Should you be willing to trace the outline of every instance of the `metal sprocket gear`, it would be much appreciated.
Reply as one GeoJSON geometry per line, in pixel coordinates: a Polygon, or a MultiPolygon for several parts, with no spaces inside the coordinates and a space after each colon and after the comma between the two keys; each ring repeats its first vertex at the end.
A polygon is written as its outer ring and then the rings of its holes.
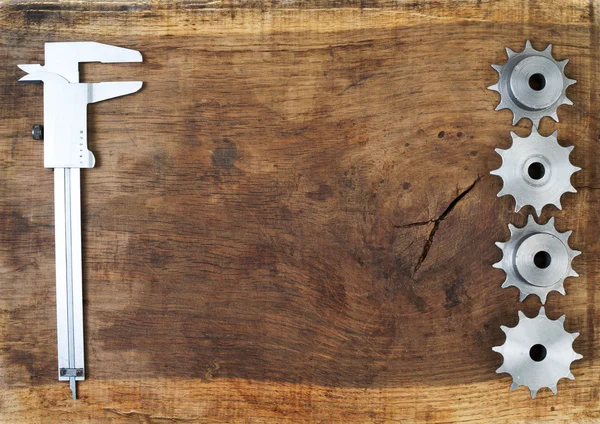
{"type": "Polygon", "coordinates": [[[566,192],[578,192],[570,183],[571,175],[582,169],[572,165],[569,159],[570,153],[575,146],[563,147],[557,142],[557,131],[546,137],[539,134],[534,125],[531,134],[523,139],[513,132],[510,133],[514,143],[508,150],[496,149],[497,153],[503,158],[501,167],[489,173],[502,177],[504,185],[497,197],[512,195],[516,201],[515,209],[516,213],[525,205],[533,205],[539,217],[545,205],[552,204],[561,209],[560,197],[566,192]]]}
{"type": "Polygon", "coordinates": [[[528,39],[523,52],[514,52],[510,48],[506,48],[508,59],[504,65],[491,65],[499,74],[499,82],[487,88],[500,93],[501,100],[495,110],[510,109],[513,114],[513,125],[517,124],[521,118],[527,118],[531,120],[534,126],[538,126],[541,118],[548,116],[558,122],[557,110],[560,105],[565,104],[572,105],[571,100],[567,98],[566,89],[577,81],[565,77],[564,69],[569,60],[557,61],[552,57],[552,44],[542,51],[536,51],[528,39]]]}
{"type": "Polygon", "coordinates": [[[547,295],[554,290],[565,296],[564,282],[567,277],[575,277],[579,275],[572,269],[572,259],[582,253],[569,247],[568,240],[573,231],[561,233],[556,230],[553,217],[544,225],[538,224],[530,214],[527,223],[524,227],[518,228],[509,223],[511,237],[506,243],[499,242],[495,243],[503,251],[503,258],[492,266],[504,270],[507,276],[501,288],[516,286],[520,291],[520,301],[524,300],[528,295],[537,295],[540,299],[542,304],[545,304],[547,295]]]}
{"type": "Polygon", "coordinates": [[[497,369],[496,373],[509,373],[513,379],[510,389],[514,390],[521,385],[528,387],[533,399],[541,388],[548,387],[555,395],[557,391],[557,382],[563,378],[575,379],[570,370],[571,363],[582,358],[582,355],[575,352],[572,346],[574,340],[578,337],[580,333],[568,333],[564,328],[565,315],[553,321],[545,315],[544,307],[541,307],[537,317],[529,318],[519,311],[519,323],[513,328],[501,326],[502,331],[507,335],[504,345],[493,347],[492,350],[503,355],[504,361],[501,367],[497,369]]]}

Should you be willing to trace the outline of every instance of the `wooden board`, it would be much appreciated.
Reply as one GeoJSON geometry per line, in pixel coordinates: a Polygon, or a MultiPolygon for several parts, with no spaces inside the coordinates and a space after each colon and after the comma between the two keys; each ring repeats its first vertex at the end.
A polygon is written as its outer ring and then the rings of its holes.
{"type": "Polygon", "coordinates": [[[217,1],[83,3],[8,1],[0,2],[0,419],[1,423],[174,422],[280,423],[495,422],[595,422],[600,419],[598,343],[599,241],[598,88],[599,74],[598,3],[594,1],[393,1],[389,0],[217,1]],[[573,347],[585,357],[572,365],[575,381],[561,380],[557,397],[544,389],[533,402],[524,388],[509,392],[510,376],[494,374],[503,359],[490,348],[504,341],[499,325],[515,326],[520,308],[532,317],[541,304],[531,297],[520,305],[516,288],[500,290],[504,275],[490,266],[502,256],[493,243],[508,239],[508,222],[522,226],[531,208],[514,214],[512,198],[496,198],[502,182],[488,172],[501,164],[494,147],[508,148],[511,129],[524,137],[531,129],[527,120],[512,128],[510,111],[494,112],[499,96],[486,88],[498,79],[490,64],[505,62],[505,45],[519,51],[527,38],[539,49],[552,42],[557,59],[570,58],[567,74],[578,81],[568,92],[575,106],[559,108],[560,124],[544,119],[539,130],[545,135],[557,128],[562,145],[575,144],[572,161],[584,169],[572,178],[579,193],[563,196],[563,212],[547,207],[542,220],[555,216],[558,230],[573,229],[572,246],[584,253],[573,262],[581,277],[566,280],[567,297],[552,292],[546,305],[549,317],[567,314],[566,329],[582,332],[573,347]],[[68,385],[56,382],[52,171],[43,168],[43,146],[29,137],[31,125],[42,121],[42,86],[19,86],[17,63],[43,63],[43,42],[94,40],[142,51],[144,64],[83,65],[84,80],[144,80],[142,92],[89,107],[90,143],[98,167],[83,172],[85,314],[87,380],[79,385],[80,400],[71,401],[68,385]]]}

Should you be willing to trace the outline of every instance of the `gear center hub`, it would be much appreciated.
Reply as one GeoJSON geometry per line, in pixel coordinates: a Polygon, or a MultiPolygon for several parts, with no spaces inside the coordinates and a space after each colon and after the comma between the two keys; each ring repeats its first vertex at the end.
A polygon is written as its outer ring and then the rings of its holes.
{"type": "Polygon", "coordinates": [[[522,59],[514,68],[510,76],[510,93],[511,97],[516,104],[527,110],[538,110],[548,108],[556,103],[560,98],[564,88],[562,71],[553,60],[543,56],[531,56],[522,59]]]}
{"type": "Polygon", "coordinates": [[[516,251],[515,264],[516,270],[521,277],[528,283],[540,287],[547,287],[552,285],[563,279],[568,270],[569,264],[569,254],[566,247],[559,238],[547,233],[538,233],[529,236],[521,242],[516,251]]]}
{"type": "Polygon", "coordinates": [[[552,176],[552,167],[550,162],[546,157],[539,155],[532,155],[523,162],[522,169],[522,174],[523,178],[529,185],[537,187],[543,186],[549,182],[552,176]]]}

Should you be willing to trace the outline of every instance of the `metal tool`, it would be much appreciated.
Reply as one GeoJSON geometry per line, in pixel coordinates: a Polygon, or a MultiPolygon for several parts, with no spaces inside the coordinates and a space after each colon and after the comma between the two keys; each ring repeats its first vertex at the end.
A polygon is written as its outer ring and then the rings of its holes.
{"type": "Polygon", "coordinates": [[[519,311],[519,323],[513,328],[501,326],[502,331],[507,335],[504,345],[493,347],[492,350],[503,355],[504,361],[501,367],[497,369],[496,373],[509,373],[513,379],[510,389],[514,390],[521,385],[527,386],[530,390],[531,397],[535,398],[538,391],[544,387],[548,387],[555,395],[557,391],[557,382],[563,378],[575,379],[570,370],[570,366],[573,361],[581,359],[582,355],[575,352],[572,346],[574,340],[578,337],[580,333],[568,333],[564,328],[565,315],[553,321],[545,315],[544,307],[541,307],[538,316],[533,318],[528,318],[523,312],[519,311]]]}
{"type": "Polygon", "coordinates": [[[565,77],[564,70],[568,59],[559,62],[552,57],[552,45],[548,45],[546,49],[542,51],[535,50],[528,39],[523,52],[514,52],[510,48],[506,48],[508,59],[504,65],[491,65],[499,74],[499,82],[487,88],[500,93],[501,100],[495,110],[510,109],[513,114],[513,125],[517,124],[521,118],[527,118],[531,120],[534,126],[538,126],[541,119],[546,116],[550,117],[558,122],[557,108],[562,104],[572,105],[572,101],[566,97],[566,89],[577,81],[565,77]]]}
{"type": "Polygon", "coordinates": [[[539,217],[545,205],[552,204],[561,209],[560,197],[567,192],[578,192],[570,183],[571,175],[582,169],[571,164],[569,156],[574,146],[564,147],[560,146],[557,140],[557,130],[547,137],[539,134],[534,125],[531,133],[528,137],[522,138],[511,132],[513,144],[508,150],[496,149],[497,153],[502,157],[502,164],[500,168],[492,171],[490,173],[501,177],[504,184],[497,196],[512,195],[515,200],[515,211],[518,212],[524,205],[530,205],[534,207],[539,217]]]}
{"type": "Polygon", "coordinates": [[[54,169],[55,229],[56,269],[56,291],[59,381],[69,381],[73,399],[76,399],[76,381],[85,380],[83,327],[81,225],[80,168],[94,168],[95,160],[93,153],[87,149],[87,105],[136,92],[142,87],[142,82],[123,82],[79,83],[79,62],[119,63],[126,62],[142,62],[142,56],[138,51],[92,42],[45,43],[45,65],[33,64],[17,66],[28,74],[19,80],[20,83],[44,83],[44,127],[34,126],[31,134],[38,139],[44,138],[44,167],[54,169]]]}
{"type": "Polygon", "coordinates": [[[538,224],[530,214],[527,223],[524,227],[518,228],[510,224],[508,225],[511,235],[509,240],[505,243],[497,242],[496,245],[503,251],[503,258],[492,266],[504,270],[507,276],[501,288],[516,286],[520,291],[520,301],[524,300],[528,295],[537,295],[540,299],[542,304],[545,304],[547,296],[551,291],[557,291],[565,296],[564,282],[567,277],[575,277],[579,275],[572,269],[572,259],[582,253],[569,247],[568,240],[573,231],[561,233],[555,229],[553,216],[545,225],[538,224]]]}

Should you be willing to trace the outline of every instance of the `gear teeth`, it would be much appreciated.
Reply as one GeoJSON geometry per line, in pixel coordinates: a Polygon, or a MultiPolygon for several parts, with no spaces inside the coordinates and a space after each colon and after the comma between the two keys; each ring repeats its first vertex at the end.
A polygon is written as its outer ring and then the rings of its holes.
{"type": "MultiPolygon", "coordinates": [[[[544,306],[549,292],[556,291],[565,296],[564,281],[567,277],[579,276],[572,268],[572,261],[580,252],[570,248],[568,240],[573,231],[560,233],[556,230],[553,217],[544,224],[537,223],[546,205],[554,205],[557,209],[562,210],[561,197],[565,192],[578,192],[571,182],[571,176],[582,168],[572,165],[569,158],[574,146],[562,147],[557,140],[557,131],[546,137],[539,134],[538,127],[542,118],[549,117],[559,123],[557,108],[562,105],[574,105],[566,95],[567,88],[576,82],[563,74],[569,59],[556,61],[552,55],[552,44],[548,44],[543,51],[535,49],[530,40],[526,40],[524,49],[518,53],[506,46],[507,62],[503,65],[491,65],[499,74],[498,82],[489,86],[489,90],[499,92],[500,100],[495,110],[509,109],[512,113],[512,124],[517,125],[524,117],[532,122],[530,136],[523,138],[511,131],[512,146],[507,150],[495,149],[502,159],[502,165],[489,173],[502,178],[504,184],[496,196],[511,195],[515,202],[515,212],[519,212],[524,206],[531,206],[536,214],[527,213],[527,224],[519,229],[509,223],[510,239],[506,242],[497,242],[496,246],[502,250],[502,259],[491,266],[505,270],[506,276],[501,288],[513,286],[519,287],[519,298],[522,303],[530,294],[537,295],[544,306]],[[527,75],[515,72],[516,64],[531,57],[538,57],[530,63],[553,62],[560,70],[563,78],[551,79],[557,97],[550,97],[549,91],[537,94],[540,101],[533,102],[544,106],[530,108],[529,92],[513,92],[511,88],[524,83],[527,75]],[[533,254],[543,251],[552,255],[554,267],[543,271],[541,265],[534,267],[533,254]],[[535,177],[533,164],[541,168],[541,175],[535,177]],[[564,268],[564,261],[568,261],[565,272],[559,276],[564,268]],[[525,244],[527,237],[536,236],[525,244]],[[567,254],[565,259],[563,246],[567,254]]],[[[558,381],[565,376],[575,379],[569,368],[574,360],[582,359],[582,355],[573,351],[572,344],[580,333],[568,333],[564,328],[565,314],[553,321],[547,317],[545,307],[541,306],[537,316],[530,318],[518,310],[519,323],[514,327],[500,326],[507,338],[503,346],[494,346],[492,350],[503,355],[503,364],[497,369],[496,373],[509,373],[512,377],[511,392],[521,385],[528,387],[531,398],[535,399],[540,389],[547,386],[556,396],[558,381]],[[530,347],[543,342],[542,347],[553,351],[551,359],[544,362],[545,356],[537,359],[530,347]],[[556,356],[556,352],[567,352],[569,348],[571,353],[556,356]],[[539,364],[533,365],[529,357],[539,364]]],[[[540,71],[546,77],[541,64],[540,71]]]]}
{"type": "Polygon", "coordinates": [[[514,286],[520,290],[519,301],[523,301],[530,295],[538,296],[542,304],[545,304],[548,296],[550,292],[556,291],[563,295],[566,294],[564,287],[564,280],[569,277],[574,277],[579,276],[572,267],[572,261],[580,252],[570,248],[568,241],[573,232],[569,230],[561,233],[556,230],[554,217],[549,218],[545,224],[539,224],[533,214],[528,214],[525,226],[518,228],[511,224],[507,224],[511,235],[507,242],[497,242],[497,246],[502,250],[502,259],[493,265],[496,268],[500,268],[505,272],[506,276],[501,286],[503,288],[514,286]],[[567,259],[566,269],[562,276],[557,276],[556,282],[549,286],[535,285],[524,278],[522,273],[517,267],[516,259],[518,250],[524,240],[531,236],[537,234],[548,234],[559,240],[567,251],[567,259]]]}
{"type": "Polygon", "coordinates": [[[575,82],[565,76],[565,70],[568,60],[556,61],[552,55],[552,44],[548,44],[544,50],[536,50],[528,39],[522,51],[516,52],[506,46],[507,61],[504,65],[492,64],[492,68],[498,72],[499,76],[498,83],[487,88],[500,93],[500,103],[496,110],[508,108],[513,112],[513,126],[517,124],[523,117],[532,121],[533,126],[538,126],[541,119],[547,116],[558,122],[558,117],[555,110],[563,104],[572,105],[573,103],[566,97],[566,89],[575,82]],[[523,93],[519,94],[512,91],[512,78],[519,78],[518,85],[526,82],[519,79],[527,77],[515,71],[517,64],[523,60],[536,57],[540,60],[550,62],[557,66],[563,78],[551,79],[560,89],[560,96],[548,98],[545,94],[540,94],[549,102],[537,108],[531,108],[528,104],[527,95],[523,93]]]}
{"type": "Polygon", "coordinates": [[[515,207],[514,212],[517,213],[518,213],[523,206],[521,205],[518,204],[520,203],[515,203],[515,207]]]}
{"type": "Polygon", "coordinates": [[[574,351],[572,346],[574,338],[577,333],[570,334],[564,329],[565,315],[554,321],[546,316],[544,307],[540,307],[538,317],[524,319],[524,314],[519,310],[519,322],[510,333],[506,331],[506,340],[504,345],[493,347],[492,350],[503,355],[503,363],[495,372],[500,373],[507,373],[513,377],[510,388],[511,392],[520,386],[526,386],[533,399],[542,388],[546,387],[555,394],[557,393],[557,384],[563,378],[575,379],[570,370],[572,362],[583,357],[574,351]],[[541,343],[547,351],[548,361],[543,357],[538,359],[534,358],[531,347],[541,343]],[[547,342],[540,342],[540,340],[547,340],[547,342]],[[537,362],[531,362],[529,358],[537,362]]]}
{"type": "MultiPolygon", "coordinates": [[[[576,353],[574,358],[576,358],[573,360],[579,360],[583,358],[583,355],[576,353]]],[[[574,379],[574,375],[573,378],[571,379],[574,379]]]]}
{"type": "Polygon", "coordinates": [[[512,124],[513,126],[517,125],[518,122],[522,119],[520,115],[519,117],[513,110],[513,120],[512,124]]]}
{"type": "Polygon", "coordinates": [[[548,136],[542,136],[534,125],[529,136],[522,139],[512,132],[511,135],[513,142],[511,147],[507,149],[495,149],[502,160],[501,166],[489,173],[501,177],[504,184],[498,196],[511,195],[515,200],[515,212],[519,212],[521,208],[527,205],[533,206],[537,216],[541,216],[544,206],[554,204],[558,209],[562,209],[560,198],[566,192],[576,192],[570,180],[573,173],[577,172],[581,169],[573,165],[569,159],[573,146],[563,147],[558,142],[556,131],[548,136]],[[536,156],[541,156],[544,167],[548,167],[553,176],[552,178],[546,178],[536,183],[528,173],[527,168],[533,163],[529,161],[536,156]]]}

